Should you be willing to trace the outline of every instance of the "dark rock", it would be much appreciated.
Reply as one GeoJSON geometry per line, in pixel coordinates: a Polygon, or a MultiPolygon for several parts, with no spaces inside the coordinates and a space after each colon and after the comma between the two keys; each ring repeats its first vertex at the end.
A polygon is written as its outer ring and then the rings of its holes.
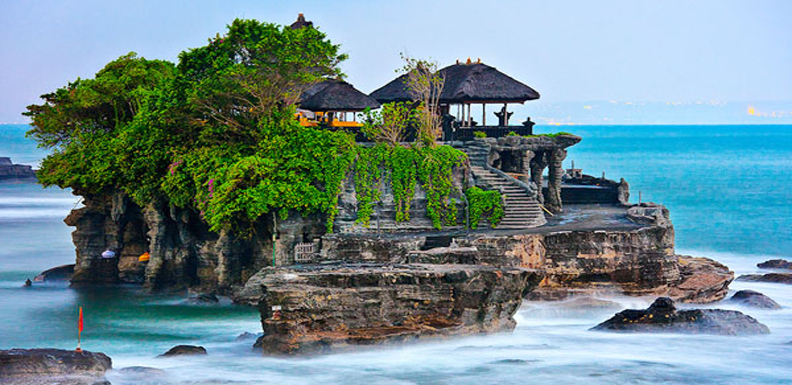
{"type": "Polygon", "coordinates": [[[0,157],[0,179],[13,178],[13,179],[24,178],[35,178],[36,175],[31,166],[18,164],[13,163],[10,158],[6,157],[0,157]]]}
{"type": "Polygon", "coordinates": [[[127,367],[115,370],[120,373],[128,374],[132,374],[149,377],[150,376],[160,376],[166,373],[164,370],[156,368],[151,367],[139,366],[130,366],[132,367],[127,367]]]}
{"type": "Polygon", "coordinates": [[[262,334],[264,333],[255,333],[245,332],[237,336],[235,340],[238,341],[243,341],[257,339],[264,335],[262,334]]]}
{"type": "Polygon", "coordinates": [[[757,267],[761,268],[770,269],[792,269],[792,262],[782,259],[773,259],[757,264],[757,267]]]}
{"type": "Polygon", "coordinates": [[[742,275],[737,278],[737,280],[741,281],[764,282],[775,283],[792,284],[792,273],[769,273],[765,274],[752,274],[742,275]]]}
{"type": "Polygon", "coordinates": [[[201,346],[187,345],[179,345],[172,348],[163,354],[158,357],[165,357],[185,355],[206,355],[207,353],[205,348],[201,346]]]}
{"type": "Polygon", "coordinates": [[[512,317],[521,304],[523,295],[539,282],[541,275],[528,269],[469,265],[401,265],[363,264],[327,266],[314,265],[288,268],[265,268],[249,280],[244,291],[245,297],[235,297],[238,302],[259,304],[265,336],[257,342],[266,352],[284,354],[331,351],[357,345],[369,345],[390,342],[402,342],[421,338],[494,332],[513,329],[516,323],[512,317]]]}
{"type": "Polygon", "coordinates": [[[647,310],[628,309],[623,311],[606,321],[592,328],[591,330],[603,330],[625,332],[671,332],[697,334],[738,335],[770,334],[770,329],[753,318],[738,311],[715,309],[705,309],[677,310],[672,299],[665,297],[660,297],[647,310]]]}
{"type": "Polygon", "coordinates": [[[530,317],[535,317],[539,318],[548,317],[580,317],[589,318],[593,314],[611,314],[624,308],[623,306],[616,302],[598,299],[591,297],[575,297],[570,300],[533,303],[535,302],[527,302],[523,305],[523,309],[527,308],[531,309],[528,313],[530,317]]]}
{"type": "Polygon", "coordinates": [[[204,304],[209,303],[215,303],[219,302],[219,298],[215,294],[209,293],[200,293],[202,294],[197,294],[190,297],[188,301],[192,303],[204,304]]]}
{"type": "Polygon", "coordinates": [[[112,360],[104,354],[85,351],[78,352],[69,350],[49,349],[13,349],[9,350],[0,350],[0,384],[24,384],[28,385],[51,384],[77,385],[103,383],[105,372],[112,368],[112,360]]]}
{"type": "Polygon", "coordinates": [[[48,282],[67,281],[71,280],[72,276],[74,272],[75,264],[69,264],[52,268],[44,271],[34,278],[34,281],[39,282],[48,282]]]}
{"type": "Polygon", "coordinates": [[[733,302],[752,307],[766,309],[781,309],[780,305],[770,298],[763,294],[752,290],[741,290],[734,294],[729,300],[729,302],[733,302]]]}

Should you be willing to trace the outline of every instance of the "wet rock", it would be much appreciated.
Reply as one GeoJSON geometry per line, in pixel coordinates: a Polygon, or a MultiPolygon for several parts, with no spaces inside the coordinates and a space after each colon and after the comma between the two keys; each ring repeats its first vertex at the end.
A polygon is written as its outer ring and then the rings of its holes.
{"type": "Polygon", "coordinates": [[[115,370],[118,372],[128,374],[134,374],[144,376],[158,376],[163,375],[166,373],[164,370],[156,368],[143,366],[130,366],[132,367],[127,367],[115,370]]]}
{"type": "Polygon", "coordinates": [[[679,255],[679,279],[669,285],[668,290],[661,294],[669,297],[678,302],[693,303],[707,303],[719,301],[727,296],[729,284],[734,280],[734,273],[725,265],[707,258],[679,255]]]}
{"type": "Polygon", "coordinates": [[[627,309],[623,311],[606,321],[590,329],[625,332],[669,332],[699,334],[732,335],[745,335],[770,334],[770,329],[753,318],[738,311],[715,309],[705,309],[677,310],[672,299],[665,297],[660,297],[648,309],[644,310],[627,309]]]}
{"type": "Polygon", "coordinates": [[[206,355],[207,353],[205,348],[201,346],[187,345],[179,345],[172,348],[163,354],[158,357],[166,357],[186,355],[206,355]]]}
{"type": "Polygon", "coordinates": [[[764,282],[775,283],[792,284],[792,273],[769,273],[765,274],[752,274],[742,275],[737,278],[737,280],[741,281],[764,282]]]}
{"type": "Polygon", "coordinates": [[[235,340],[237,341],[241,341],[252,340],[260,338],[264,334],[262,333],[255,333],[245,332],[237,336],[235,340]]]}
{"type": "Polygon", "coordinates": [[[531,317],[590,317],[592,313],[597,314],[603,313],[606,314],[621,310],[623,306],[616,302],[598,299],[591,297],[575,297],[574,299],[555,302],[542,302],[538,303],[526,302],[525,306],[532,306],[529,313],[531,317]]]}
{"type": "Polygon", "coordinates": [[[767,269],[792,269],[792,262],[782,259],[773,259],[757,264],[757,267],[767,269]]]}
{"type": "Polygon", "coordinates": [[[200,293],[189,296],[188,302],[199,304],[204,304],[219,303],[219,298],[215,294],[211,293],[200,293]]]}
{"type": "Polygon", "coordinates": [[[369,345],[390,342],[401,342],[428,337],[450,336],[510,330],[517,324],[512,317],[522,302],[522,296],[539,282],[542,276],[529,269],[468,265],[422,265],[344,264],[327,266],[313,265],[285,268],[265,268],[249,280],[244,291],[248,297],[235,299],[247,303],[258,303],[265,335],[258,342],[267,353],[290,354],[333,351],[359,345],[369,345]]]}
{"type": "Polygon", "coordinates": [[[112,368],[112,360],[104,354],[86,351],[78,352],[70,350],[48,349],[12,349],[10,350],[0,350],[0,383],[11,385],[23,384],[27,385],[52,384],[75,385],[106,383],[104,379],[105,372],[112,368]]]}
{"type": "Polygon", "coordinates": [[[763,294],[752,290],[742,290],[735,293],[729,300],[729,302],[739,303],[739,304],[752,307],[766,309],[781,309],[780,305],[770,298],[763,294]]]}
{"type": "Polygon", "coordinates": [[[75,264],[69,264],[52,268],[44,271],[34,278],[34,281],[39,282],[46,282],[67,281],[71,280],[72,276],[74,272],[75,264]]]}

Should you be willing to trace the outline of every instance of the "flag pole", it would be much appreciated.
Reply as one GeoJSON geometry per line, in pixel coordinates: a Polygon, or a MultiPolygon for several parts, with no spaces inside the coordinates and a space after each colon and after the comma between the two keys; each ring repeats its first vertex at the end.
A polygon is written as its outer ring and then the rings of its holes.
{"type": "Polygon", "coordinates": [[[83,312],[82,307],[79,307],[78,329],[78,345],[76,351],[78,352],[82,352],[81,345],[81,333],[83,329],[83,312]]]}

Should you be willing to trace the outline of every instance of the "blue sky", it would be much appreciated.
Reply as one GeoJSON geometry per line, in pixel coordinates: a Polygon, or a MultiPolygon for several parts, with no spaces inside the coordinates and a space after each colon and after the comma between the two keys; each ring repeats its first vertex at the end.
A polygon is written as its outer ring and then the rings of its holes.
{"type": "MultiPolygon", "coordinates": [[[[751,119],[746,110],[755,103],[764,114],[778,113],[782,119],[764,119],[768,122],[792,122],[792,5],[792,1],[446,1],[210,1],[3,1],[0,23],[0,122],[21,122],[25,105],[37,102],[38,95],[50,91],[78,77],[90,77],[106,63],[132,50],[147,58],[175,60],[181,50],[202,45],[238,16],[285,24],[291,23],[301,11],[351,56],[343,65],[349,81],[367,93],[391,80],[400,64],[399,53],[436,60],[444,66],[458,59],[478,58],[539,90],[543,99],[521,108],[548,121],[583,122],[597,105],[589,101],[642,102],[662,110],[679,103],[694,107],[700,103],[720,102],[733,115],[751,119]]],[[[691,120],[731,121],[716,111],[691,120]]],[[[603,111],[597,118],[621,120],[619,109],[603,111]]],[[[674,118],[673,109],[654,117],[647,117],[647,122],[674,118]]]]}

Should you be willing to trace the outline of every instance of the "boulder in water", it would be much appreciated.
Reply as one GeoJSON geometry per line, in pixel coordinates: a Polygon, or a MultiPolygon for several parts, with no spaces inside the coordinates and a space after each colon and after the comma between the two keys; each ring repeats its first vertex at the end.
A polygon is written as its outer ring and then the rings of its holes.
{"type": "Polygon", "coordinates": [[[782,259],[773,259],[757,264],[757,267],[767,269],[792,269],[792,262],[782,259]]]}
{"type": "Polygon", "coordinates": [[[219,298],[215,294],[211,293],[200,293],[195,295],[190,296],[188,301],[192,303],[200,304],[219,303],[219,298]]]}
{"type": "Polygon", "coordinates": [[[236,337],[236,341],[242,341],[258,339],[259,337],[263,336],[263,333],[255,333],[245,332],[236,337]]]}
{"type": "Polygon", "coordinates": [[[74,272],[75,264],[69,264],[52,268],[44,271],[34,278],[34,281],[39,282],[54,282],[67,281],[71,280],[72,276],[74,272]]]}
{"type": "Polygon", "coordinates": [[[30,385],[49,384],[77,385],[103,383],[105,372],[112,368],[112,360],[104,354],[86,351],[80,351],[53,349],[11,349],[9,350],[0,350],[0,383],[9,385],[22,384],[30,385]]]}
{"type": "Polygon", "coordinates": [[[172,348],[163,354],[158,357],[166,357],[186,355],[207,355],[207,352],[205,348],[201,346],[187,345],[179,345],[172,348]]]}
{"type": "Polygon", "coordinates": [[[734,294],[729,300],[729,302],[737,303],[743,305],[757,308],[768,309],[781,309],[780,305],[770,298],[763,294],[752,290],[741,290],[734,294]]]}
{"type": "Polygon", "coordinates": [[[665,297],[660,297],[647,310],[628,309],[623,311],[606,321],[590,329],[623,332],[671,332],[697,334],[736,335],[770,334],[769,328],[755,319],[738,311],[715,309],[703,309],[677,310],[672,299],[665,297]]]}
{"type": "Polygon", "coordinates": [[[752,274],[742,275],[737,278],[738,281],[742,281],[763,282],[775,283],[792,284],[792,273],[769,273],[765,274],[752,274]]]}

